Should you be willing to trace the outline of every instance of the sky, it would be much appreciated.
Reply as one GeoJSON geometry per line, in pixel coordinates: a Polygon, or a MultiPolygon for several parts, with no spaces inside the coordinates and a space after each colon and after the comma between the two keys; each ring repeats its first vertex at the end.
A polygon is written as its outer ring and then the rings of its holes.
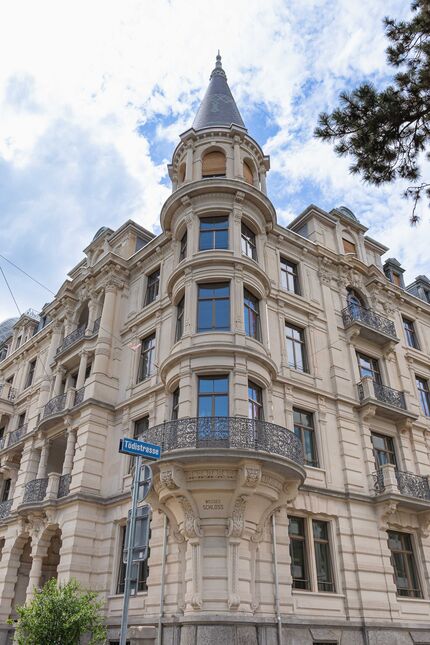
{"type": "MultiPolygon", "coordinates": [[[[159,234],[159,210],[171,191],[166,169],[180,134],[191,126],[220,48],[229,84],[249,132],[272,158],[267,191],[276,208],[279,224],[286,225],[312,202],[326,210],[346,204],[369,229],[368,234],[390,248],[387,257],[398,257],[406,271],[405,282],[412,282],[417,274],[430,274],[428,251],[430,220],[425,202],[419,208],[422,221],[415,229],[408,224],[412,205],[401,197],[404,188],[399,184],[373,188],[349,173],[350,160],[336,157],[331,146],[312,137],[320,111],[334,109],[340,92],[368,79],[379,87],[390,81],[392,70],[386,63],[382,17],[408,18],[410,5],[404,0],[219,0],[37,0],[6,0],[0,4],[0,256],[0,264],[21,312],[31,308],[39,311],[60,287],[69,271],[84,257],[82,252],[101,225],[116,228],[129,218],[159,234]],[[9,263],[8,259],[47,287],[41,288],[9,263]]],[[[0,320],[19,313],[0,271],[0,320]]]]}

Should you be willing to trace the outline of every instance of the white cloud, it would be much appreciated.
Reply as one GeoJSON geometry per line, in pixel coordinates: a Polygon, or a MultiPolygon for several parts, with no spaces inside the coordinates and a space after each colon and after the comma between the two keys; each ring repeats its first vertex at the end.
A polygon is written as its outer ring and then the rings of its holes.
{"type": "MultiPolygon", "coordinates": [[[[206,88],[217,48],[221,49],[230,84],[242,111],[250,118],[261,110],[279,130],[264,146],[272,156],[272,174],[277,187],[282,186],[273,197],[280,210],[280,220],[295,212],[292,206],[304,198],[303,191],[313,183],[330,206],[345,202],[372,227],[370,234],[393,247],[392,253],[421,273],[426,270],[425,251],[412,252],[404,242],[425,237],[408,228],[409,205],[399,198],[399,187],[371,190],[349,175],[346,161],[335,158],[331,148],[311,139],[318,112],[335,104],[344,83],[356,83],[368,74],[378,81],[386,76],[382,22],[383,15],[405,16],[409,8],[400,0],[389,0],[385,3],[318,0],[218,0],[215,5],[207,0],[90,0],[39,0],[17,0],[0,5],[0,210],[2,229],[0,251],[56,289],[96,230],[103,225],[117,226],[129,216],[151,229],[157,227],[160,208],[167,196],[165,164],[153,153],[152,145],[176,146],[178,134],[191,125],[196,104],[206,88]],[[138,125],[151,124],[152,139],[138,131],[138,125]]],[[[22,308],[40,306],[46,297],[12,271],[10,276],[22,308]]],[[[15,312],[5,287],[0,284],[0,319],[15,312]]]]}

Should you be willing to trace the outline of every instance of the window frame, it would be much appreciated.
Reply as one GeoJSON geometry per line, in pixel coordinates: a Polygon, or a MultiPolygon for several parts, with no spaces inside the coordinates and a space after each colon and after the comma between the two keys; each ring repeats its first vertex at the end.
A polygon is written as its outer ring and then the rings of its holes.
{"type": "Polygon", "coordinates": [[[309,373],[309,367],[307,353],[307,346],[305,333],[305,329],[296,326],[288,321],[285,321],[284,330],[284,334],[286,349],[288,367],[304,373],[309,373]],[[297,355],[296,346],[301,347],[301,359],[302,367],[300,367],[296,359],[297,355]],[[293,360],[291,360],[288,350],[288,341],[290,341],[293,346],[293,360]],[[298,333],[300,337],[298,340],[292,336],[289,336],[287,330],[291,330],[298,333]]]}
{"type": "Polygon", "coordinates": [[[152,376],[154,371],[156,344],[156,335],[155,331],[141,339],[141,345],[138,369],[137,383],[143,382],[152,376]],[[144,365],[147,365],[146,369],[144,371],[144,365]],[[145,348],[145,343],[148,346],[145,348]]]}
{"type": "Polygon", "coordinates": [[[356,256],[357,256],[357,244],[354,242],[352,242],[346,238],[342,237],[342,242],[344,254],[352,254],[356,256]],[[347,250],[349,249],[354,249],[352,250],[347,250]]]}
{"type": "Polygon", "coordinates": [[[414,542],[414,535],[403,531],[399,531],[387,530],[387,542],[390,553],[390,560],[393,570],[393,577],[396,590],[397,596],[401,598],[416,598],[420,599],[424,598],[423,591],[423,587],[416,556],[416,546],[414,542]],[[417,587],[408,586],[406,590],[398,586],[398,578],[402,577],[398,575],[398,570],[396,565],[395,554],[400,554],[402,558],[407,580],[410,583],[415,575],[417,587]],[[400,539],[402,546],[401,550],[393,550],[390,545],[390,535],[395,535],[402,536],[400,539]],[[409,540],[410,547],[409,549],[405,546],[406,538],[409,540]],[[400,592],[405,590],[405,594],[400,592]]]}
{"type": "Polygon", "coordinates": [[[430,418],[430,390],[429,381],[427,378],[419,376],[415,373],[415,380],[418,396],[420,407],[423,415],[430,418]],[[420,383],[424,385],[424,387],[420,387],[420,383]]]}
{"type": "Polygon", "coordinates": [[[300,287],[298,263],[294,262],[281,255],[280,261],[281,287],[290,293],[293,293],[297,295],[301,295],[300,287]],[[287,270],[290,266],[293,270],[287,270]],[[292,288],[289,287],[292,280],[292,288]]]}
{"type": "MultiPolygon", "coordinates": [[[[124,595],[126,565],[123,560],[123,553],[125,545],[126,525],[121,523],[119,526],[120,529],[118,543],[120,548],[119,551],[119,559],[117,569],[115,592],[116,595],[124,595]]],[[[147,593],[148,589],[149,566],[148,561],[150,557],[150,547],[148,547],[148,557],[145,561],[133,565],[138,570],[137,588],[133,593],[133,586],[132,589],[132,595],[140,593],[147,593]],[[141,585],[142,589],[139,589],[139,585],[141,585]]]]}
{"type": "Polygon", "coordinates": [[[199,333],[224,332],[231,332],[231,282],[209,282],[207,283],[197,283],[197,311],[196,332],[199,333]],[[216,303],[228,301],[228,326],[216,326],[216,320],[217,314],[216,303]],[[202,326],[201,318],[203,314],[200,308],[200,303],[204,302],[211,302],[211,326],[202,326]],[[228,287],[228,296],[219,296],[203,297],[201,295],[201,290],[205,289],[209,290],[224,289],[228,287]]]}
{"type": "Polygon", "coordinates": [[[383,381],[380,366],[380,360],[368,355],[358,351],[356,353],[358,367],[361,381],[364,378],[371,378],[373,382],[377,383],[379,385],[383,385],[383,381]],[[367,360],[371,366],[369,369],[362,366],[360,362],[361,358],[367,360]],[[376,378],[367,374],[362,374],[362,370],[366,369],[374,375],[376,375],[376,378]]]}
{"type": "Polygon", "coordinates": [[[253,421],[264,421],[264,409],[263,392],[263,388],[256,383],[250,379],[248,379],[248,384],[247,388],[248,394],[248,418],[253,421]]]}
{"type": "Polygon", "coordinates": [[[179,417],[180,394],[180,386],[178,385],[172,393],[172,401],[171,420],[173,421],[178,419],[179,417]]]}
{"type": "Polygon", "coordinates": [[[243,291],[244,323],[245,335],[262,343],[261,315],[260,314],[260,300],[250,291],[244,286],[243,291]],[[250,332],[254,331],[254,333],[250,332]]]}
{"type": "Polygon", "coordinates": [[[185,296],[184,294],[178,302],[176,306],[176,314],[175,337],[175,342],[178,342],[182,338],[184,331],[184,323],[185,301],[185,296]]]}
{"type": "Polygon", "coordinates": [[[257,261],[258,257],[257,252],[256,235],[252,229],[243,221],[241,221],[241,250],[242,254],[251,259],[257,261]]]}
{"type": "Polygon", "coordinates": [[[29,362],[27,375],[25,389],[31,386],[33,382],[36,368],[37,358],[34,358],[33,360],[29,362]]]}
{"type": "Polygon", "coordinates": [[[180,240],[179,255],[179,262],[180,262],[186,259],[187,255],[188,242],[187,237],[188,232],[186,229],[180,240]]]}
{"type": "Polygon", "coordinates": [[[397,453],[394,440],[392,436],[383,434],[375,431],[371,430],[371,436],[372,450],[375,462],[375,466],[377,470],[388,464],[394,465],[397,469],[398,467],[397,453]],[[375,446],[373,439],[374,437],[377,438],[382,439],[385,447],[382,449],[375,446]],[[379,453],[386,455],[388,460],[384,463],[380,463],[379,456],[378,458],[379,453]]]}
{"type": "Polygon", "coordinates": [[[197,379],[197,418],[211,418],[219,416],[224,417],[230,417],[230,382],[229,373],[223,374],[204,374],[198,375],[197,379]],[[208,380],[217,381],[226,380],[227,384],[227,389],[219,392],[214,389],[211,391],[201,391],[200,387],[203,380],[208,380]],[[213,413],[216,411],[216,398],[227,398],[227,415],[217,415],[213,413]],[[200,401],[206,398],[211,398],[211,410],[212,414],[205,416],[200,414],[200,401]]]}
{"type": "Polygon", "coordinates": [[[199,252],[218,250],[229,250],[229,237],[230,219],[228,214],[223,215],[203,216],[199,218],[199,252]],[[212,244],[207,247],[202,247],[202,233],[211,234],[212,244]],[[227,241],[225,245],[217,245],[217,233],[223,233],[226,232],[227,241]],[[217,222],[221,223],[225,222],[225,226],[221,228],[214,227],[205,229],[202,228],[202,224],[209,224],[212,222],[217,222]]]}
{"type": "Polygon", "coordinates": [[[301,441],[303,448],[305,460],[305,466],[316,468],[320,468],[318,452],[317,437],[315,427],[315,413],[301,408],[293,407],[293,432],[301,441]],[[313,459],[309,462],[306,456],[306,445],[305,436],[307,435],[311,437],[311,441],[312,455],[313,459]],[[305,415],[311,418],[311,425],[306,425],[300,422],[300,423],[296,421],[296,414],[302,417],[305,415]],[[298,430],[296,433],[296,427],[298,430]]]}
{"type": "Polygon", "coordinates": [[[321,519],[317,516],[307,515],[306,516],[295,513],[289,516],[288,532],[290,544],[289,545],[291,561],[290,565],[293,591],[313,593],[323,593],[336,594],[339,586],[339,581],[337,575],[337,567],[335,549],[335,543],[333,531],[333,520],[329,520],[321,519]],[[291,540],[290,523],[291,519],[296,519],[302,521],[304,530],[301,537],[305,544],[303,552],[307,561],[305,564],[307,578],[303,579],[309,584],[304,587],[295,587],[292,568],[293,564],[293,560],[291,556],[291,540]],[[319,543],[327,544],[330,577],[330,581],[322,583],[331,585],[331,589],[320,589],[320,585],[318,573],[317,550],[314,545],[319,543]],[[323,539],[316,538],[314,534],[314,525],[318,523],[325,525],[327,538],[323,539]]]}
{"type": "Polygon", "coordinates": [[[405,338],[408,346],[415,349],[419,350],[420,348],[414,321],[406,317],[402,316],[402,321],[405,338]]]}
{"type": "Polygon", "coordinates": [[[144,306],[147,306],[154,302],[158,298],[160,289],[160,267],[159,267],[146,276],[146,290],[145,295],[144,306]]]}

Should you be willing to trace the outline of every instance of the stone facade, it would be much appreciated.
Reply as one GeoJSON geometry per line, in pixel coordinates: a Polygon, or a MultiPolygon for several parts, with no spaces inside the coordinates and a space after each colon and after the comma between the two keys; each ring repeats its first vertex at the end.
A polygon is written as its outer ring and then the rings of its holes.
{"type": "MultiPolygon", "coordinates": [[[[130,603],[130,642],[134,645],[278,644],[406,645],[430,643],[430,557],[429,422],[424,386],[430,378],[430,305],[423,290],[405,288],[397,260],[384,269],[380,258],[388,249],[366,235],[366,230],[346,207],[326,212],[312,204],[286,228],[279,225],[265,186],[270,161],[242,124],[221,123],[204,127],[183,133],[169,169],[173,190],[160,214],[162,232],[157,237],[130,220],[116,231],[101,228],[55,297],[37,318],[32,311],[20,317],[0,352],[0,426],[5,432],[0,444],[0,598],[1,642],[7,639],[6,621],[44,580],[76,578],[103,596],[110,641],[117,642],[122,609],[121,570],[123,528],[130,503],[130,459],[117,451],[120,437],[137,435],[162,445],[162,458],[154,466],[150,556],[130,603]],[[396,576],[387,531],[406,536],[408,576],[396,576]],[[203,306],[201,286],[222,284],[228,293],[221,311],[214,299],[203,306]],[[302,527],[303,577],[292,545],[291,517],[302,527]],[[206,389],[224,383],[222,414],[217,414],[218,394],[206,389]],[[202,417],[208,395],[216,414],[202,417]],[[374,372],[369,376],[362,362],[371,358],[374,372]],[[202,221],[209,222],[210,233],[202,236],[202,221]],[[208,328],[201,327],[203,317],[211,317],[208,328]]],[[[214,78],[226,79],[218,60],[214,78]]]]}

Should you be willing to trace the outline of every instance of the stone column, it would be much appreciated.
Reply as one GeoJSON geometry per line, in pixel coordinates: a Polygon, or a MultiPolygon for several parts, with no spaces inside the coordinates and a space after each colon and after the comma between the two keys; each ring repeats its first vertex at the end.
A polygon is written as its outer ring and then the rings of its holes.
{"type": "Polygon", "coordinates": [[[111,283],[105,287],[105,297],[100,324],[100,329],[95,353],[94,368],[94,374],[100,373],[104,375],[108,375],[108,371],[109,361],[112,343],[112,335],[114,323],[116,304],[117,288],[115,284],[111,283]]]}
{"type": "Polygon", "coordinates": [[[58,396],[61,392],[62,383],[65,372],[64,368],[60,367],[56,370],[54,383],[53,392],[53,397],[58,396]]]}
{"type": "Polygon", "coordinates": [[[32,599],[34,592],[35,588],[39,587],[42,570],[42,565],[43,557],[40,555],[36,555],[32,557],[32,563],[29,578],[27,589],[26,598],[26,604],[32,599]]]}
{"type": "Polygon", "coordinates": [[[54,322],[53,325],[53,329],[49,348],[46,355],[43,379],[40,386],[39,402],[39,408],[41,411],[49,399],[52,376],[50,366],[54,358],[59,345],[60,345],[61,333],[61,324],[54,322]]]}
{"type": "Polygon", "coordinates": [[[67,441],[64,460],[62,470],[62,475],[70,475],[72,471],[73,465],[73,459],[75,450],[76,436],[77,436],[76,429],[69,428],[67,431],[67,441]]]}
{"type": "Polygon", "coordinates": [[[87,367],[88,361],[88,351],[82,350],[80,354],[80,362],[79,367],[76,384],[76,390],[79,390],[84,385],[85,379],[85,375],[87,367]]]}
{"type": "Polygon", "coordinates": [[[267,194],[266,179],[266,169],[263,167],[261,167],[260,170],[260,189],[265,195],[267,194]]]}
{"type": "Polygon", "coordinates": [[[186,162],[185,183],[193,180],[193,147],[192,143],[187,144],[186,157],[186,162]]]}
{"type": "Polygon", "coordinates": [[[238,179],[243,179],[243,167],[241,162],[240,153],[240,137],[235,135],[234,140],[234,177],[238,179]]]}
{"type": "Polygon", "coordinates": [[[50,442],[49,440],[45,439],[42,446],[39,463],[36,479],[44,479],[47,475],[47,465],[49,452],[50,442]]]}
{"type": "Polygon", "coordinates": [[[97,305],[95,301],[94,300],[90,300],[88,307],[89,313],[87,326],[85,331],[85,335],[92,335],[93,331],[93,328],[96,317],[96,311],[97,305]]]}

